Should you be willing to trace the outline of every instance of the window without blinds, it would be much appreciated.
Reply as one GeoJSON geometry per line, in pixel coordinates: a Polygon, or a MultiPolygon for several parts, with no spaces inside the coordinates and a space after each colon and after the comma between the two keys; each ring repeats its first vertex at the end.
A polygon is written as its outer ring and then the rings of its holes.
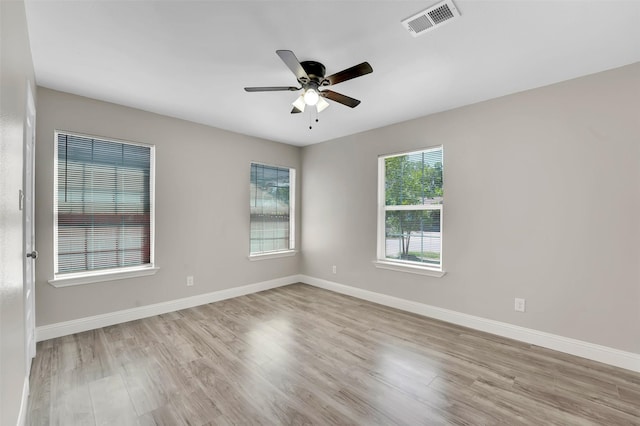
{"type": "Polygon", "coordinates": [[[295,170],[291,169],[252,163],[250,175],[250,254],[257,254],[290,250],[294,249],[293,220],[292,209],[293,205],[295,170]]]}
{"type": "Polygon", "coordinates": [[[380,157],[381,172],[384,177],[384,186],[381,190],[381,210],[379,214],[379,225],[385,231],[378,234],[385,240],[379,242],[379,256],[381,260],[416,264],[435,269],[441,269],[442,261],[442,215],[443,193],[443,151],[441,147],[398,155],[380,157]]]}
{"type": "Polygon", "coordinates": [[[153,147],[62,133],[57,133],[56,198],[56,274],[76,273],[143,266],[152,264],[152,179],[153,147]]]}

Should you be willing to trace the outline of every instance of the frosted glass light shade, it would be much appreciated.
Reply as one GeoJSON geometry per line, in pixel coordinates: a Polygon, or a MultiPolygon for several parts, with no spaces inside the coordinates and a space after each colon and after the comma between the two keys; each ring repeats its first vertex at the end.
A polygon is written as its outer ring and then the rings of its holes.
{"type": "Polygon", "coordinates": [[[306,105],[303,94],[302,96],[301,94],[292,104],[292,105],[302,112],[304,112],[306,105]]]}
{"type": "Polygon", "coordinates": [[[317,112],[320,113],[330,105],[327,101],[322,98],[319,98],[317,104],[316,103],[317,112]]]}
{"type": "Polygon", "coordinates": [[[311,89],[307,89],[303,96],[304,96],[304,101],[306,105],[308,105],[312,106],[317,104],[319,99],[319,96],[316,90],[309,88],[311,89]]]}

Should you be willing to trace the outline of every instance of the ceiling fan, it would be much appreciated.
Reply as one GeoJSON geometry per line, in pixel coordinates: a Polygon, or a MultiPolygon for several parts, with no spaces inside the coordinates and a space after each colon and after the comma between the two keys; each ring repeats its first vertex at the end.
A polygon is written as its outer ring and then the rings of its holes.
{"type": "Polygon", "coordinates": [[[353,108],[359,105],[361,101],[327,89],[321,91],[320,89],[371,73],[373,69],[367,61],[326,77],[325,76],[325,65],[315,61],[299,61],[293,52],[289,50],[277,50],[276,53],[293,73],[301,87],[289,86],[257,87],[245,87],[245,91],[250,92],[275,91],[297,91],[302,89],[303,93],[293,102],[292,114],[303,112],[306,106],[316,106],[319,113],[330,105],[323,98],[331,100],[353,108]]]}

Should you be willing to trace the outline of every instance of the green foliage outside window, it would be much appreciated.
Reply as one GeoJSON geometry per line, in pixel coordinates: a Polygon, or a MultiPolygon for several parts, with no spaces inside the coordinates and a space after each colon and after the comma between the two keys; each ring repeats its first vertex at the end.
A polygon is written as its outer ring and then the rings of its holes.
{"type": "Polygon", "coordinates": [[[387,209],[385,216],[386,239],[395,238],[400,239],[400,250],[399,259],[406,260],[433,263],[439,263],[439,252],[435,253],[424,250],[411,250],[411,237],[417,233],[423,239],[426,232],[441,232],[440,209],[428,208],[435,205],[442,204],[443,192],[443,174],[442,149],[418,152],[405,155],[390,157],[385,159],[385,206],[416,206],[416,209],[402,210],[387,209]]]}

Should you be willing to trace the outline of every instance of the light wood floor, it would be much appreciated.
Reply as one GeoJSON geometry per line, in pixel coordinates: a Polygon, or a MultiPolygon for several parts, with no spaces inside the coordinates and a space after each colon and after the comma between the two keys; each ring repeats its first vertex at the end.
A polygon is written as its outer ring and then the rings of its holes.
{"type": "Polygon", "coordinates": [[[486,425],[574,425],[640,425],[640,374],[410,314],[304,285],[299,284],[39,343],[32,371],[27,425],[166,425],[289,424],[428,425],[451,424],[486,425]]]}

